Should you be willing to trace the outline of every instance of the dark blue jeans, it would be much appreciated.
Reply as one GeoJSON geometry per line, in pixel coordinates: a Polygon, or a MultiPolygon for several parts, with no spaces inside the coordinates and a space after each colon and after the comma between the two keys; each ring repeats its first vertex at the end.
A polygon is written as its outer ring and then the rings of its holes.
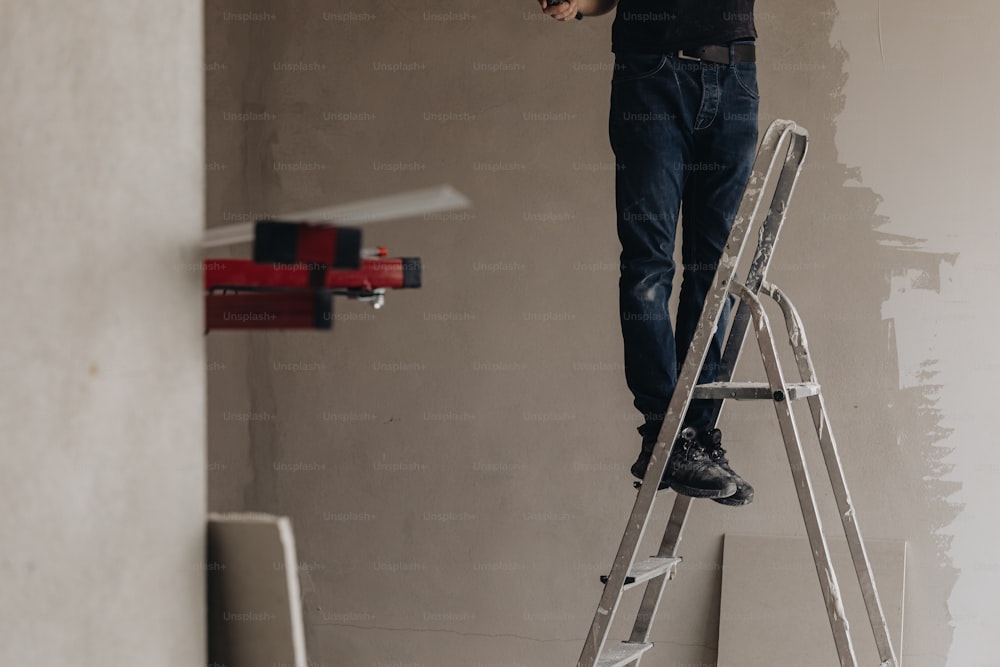
{"type": "MultiPolygon", "coordinates": [[[[618,235],[621,243],[620,311],[625,357],[626,380],[645,423],[638,429],[646,442],[656,438],[674,389],[752,167],[758,135],[758,96],[755,63],[727,65],[681,59],[674,55],[618,54],[613,78],[609,126],[610,142],[616,156],[616,198],[618,235]],[[682,215],[682,275],[675,335],[668,310],[675,272],[674,250],[678,219],[682,215]]],[[[717,374],[729,308],[728,301],[698,381],[711,383],[717,374]]],[[[703,429],[709,424],[714,406],[711,400],[692,400],[684,424],[703,429]]]]}

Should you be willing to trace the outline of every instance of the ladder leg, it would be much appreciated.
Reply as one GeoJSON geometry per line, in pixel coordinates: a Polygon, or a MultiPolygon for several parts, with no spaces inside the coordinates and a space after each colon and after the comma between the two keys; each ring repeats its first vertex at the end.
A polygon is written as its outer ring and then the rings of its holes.
{"type": "Polygon", "coordinates": [[[789,403],[776,401],[775,406],[795,484],[813,556],[827,608],[829,619],[842,667],[856,667],[857,662],[837,579],[816,502],[815,495],[805,462],[801,444],[789,403]]]}
{"type": "MultiPolygon", "coordinates": [[[[787,215],[788,206],[798,180],[808,148],[808,135],[804,133],[792,133],[788,150],[776,184],[767,215],[761,228],[756,251],[749,268],[744,283],[753,293],[757,293],[766,279],[774,249],[787,215]]],[[[733,309],[732,324],[726,343],[717,380],[725,382],[731,380],[742,349],[750,317],[747,304],[740,301],[738,307],[733,309]]],[[[717,404],[716,421],[722,404],[720,400],[717,404]]]]}
{"type": "MultiPolygon", "coordinates": [[[[889,634],[887,623],[849,491],[823,398],[821,393],[807,398],[815,428],[845,533],[880,658],[884,667],[895,667],[898,663],[889,634]]],[[[800,375],[803,381],[816,382],[816,372],[808,351],[808,345],[802,321],[794,305],[781,290],[772,284],[764,283],[762,288],[782,309],[800,375]]]]}
{"type": "MultiPolygon", "coordinates": [[[[834,639],[842,667],[857,667],[857,661],[838,585],[804,455],[789,401],[783,398],[779,400],[776,395],[774,404],[808,536],[834,639]]],[[[787,393],[776,348],[768,319],[758,298],[742,285],[734,282],[733,289],[750,308],[768,381],[775,392],[787,393]]]]}
{"type": "Polygon", "coordinates": [[[834,438],[831,431],[825,406],[821,394],[807,398],[836,500],[858,580],[875,640],[883,667],[895,667],[897,663],[884,612],[877,590],[871,566],[861,534],[854,507],[850,495],[834,438]]]}
{"type": "MultiPolygon", "coordinates": [[[[653,579],[647,584],[637,617],[629,642],[647,642],[663,590],[667,580],[667,575],[663,574],[653,579]]],[[[677,494],[663,539],[657,554],[660,557],[676,557],[678,547],[690,508],[692,498],[677,494]]],[[[632,665],[639,665],[637,659],[632,665]]]]}
{"type": "MultiPolygon", "coordinates": [[[[637,495],[628,523],[606,583],[579,660],[578,667],[591,667],[596,664],[604,648],[611,623],[620,603],[627,575],[634,563],[637,549],[645,530],[658,488],[658,483],[673,444],[664,447],[665,443],[659,442],[652,455],[646,475],[647,482],[642,485],[637,495]]],[[[664,422],[661,433],[669,428],[680,431],[680,417],[667,415],[667,419],[673,423],[664,422]]]]}

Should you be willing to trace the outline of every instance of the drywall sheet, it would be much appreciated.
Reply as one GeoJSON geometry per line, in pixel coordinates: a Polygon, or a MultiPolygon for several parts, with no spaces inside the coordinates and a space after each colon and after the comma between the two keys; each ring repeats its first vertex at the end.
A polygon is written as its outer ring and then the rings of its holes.
{"type": "MultiPolygon", "coordinates": [[[[807,538],[749,536],[726,534],[724,547],[718,667],[836,667],[840,665],[807,538]]],[[[866,546],[897,657],[901,656],[906,545],[904,541],[870,540],[866,546]]],[[[840,586],[859,665],[876,665],[880,663],[846,541],[830,540],[830,549],[840,586]]]]}
{"type": "Polygon", "coordinates": [[[288,518],[259,514],[210,514],[208,526],[207,552],[209,631],[209,664],[245,667],[306,666],[306,661],[294,539],[288,518]]]}

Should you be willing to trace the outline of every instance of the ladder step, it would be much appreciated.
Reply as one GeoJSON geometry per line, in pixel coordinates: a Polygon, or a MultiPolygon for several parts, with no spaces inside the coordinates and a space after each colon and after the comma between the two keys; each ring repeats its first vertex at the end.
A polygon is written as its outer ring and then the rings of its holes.
{"type": "MultiPolygon", "coordinates": [[[[681,558],[673,557],[651,557],[635,563],[630,570],[623,586],[623,590],[627,590],[665,573],[669,573],[668,578],[676,566],[681,562],[681,558]]],[[[608,577],[605,575],[600,578],[602,583],[607,583],[608,577]]]]}
{"type": "Polygon", "coordinates": [[[668,578],[675,568],[681,562],[681,558],[675,557],[651,557],[635,563],[629,573],[629,577],[634,577],[634,582],[625,586],[626,589],[654,578],[665,573],[669,573],[668,578]]]}
{"type": "Polygon", "coordinates": [[[598,660],[595,667],[624,667],[637,659],[645,652],[653,647],[653,643],[641,643],[622,642],[605,648],[598,660]]]}
{"type": "MultiPolygon", "coordinates": [[[[774,393],[766,382],[715,382],[696,385],[692,393],[692,398],[713,399],[761,400],[775,400],[774,393]]],[[[787,393],[782,397],[786,400],[795,400],[819,394],[820,390],[820,384],[813,382],[801,382],[786,384],[787,393]]]]}

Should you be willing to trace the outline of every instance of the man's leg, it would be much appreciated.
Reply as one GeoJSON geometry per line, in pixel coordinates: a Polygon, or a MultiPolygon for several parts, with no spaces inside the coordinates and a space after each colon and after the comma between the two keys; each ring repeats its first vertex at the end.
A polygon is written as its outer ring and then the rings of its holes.
{"type": "MultiPolygon", "coordinates": [[[[710,117],[704,114],[696,125],[693,159],[684,195],[682,252],[684,267],[677,321],[676,341],[679,367],[690,344],[747,182],[755,155],[758,133],[758,103],[755,65],[750,64],[716,65],[714,71],[706,69],[706,81],[718,87],[718,107],[710,117]]],[[[731,472],[721,446],[721,434],[716,430],[708,431],[715,407],[713,401],[702,399],[692,401],[687,417],[689,424],[699,431],[699,441],[714,459],[731,472]]],[[[729,310],[727,300],[716,334],[708,351],[699,382],[713,382],[718,373],[729,310]]],[[[753,488],[736,474],[737,492],[733,497],[720,501],[729,504],[747,504],[752,498],[753,488]]]]}
{"type": "Polygon", "coordinates": [[[609,133],[616,160],[616,199],[618,236],[621,243],[619,292],[621,325],[624,345],[626,379],[637,409],[643,414],[644,424],[638,429],[644,438],[655,438],[677,379],[674,337],[668,307],[675,272],[674,253],[675,236],[685,179],[683,164],[693,142],[684,109],[691,93],[675,79],[673,69],[665,55],[618,55],[613,85],[609,133]]]}
{"type": "MultiPolygon", "coordinates": [[[[632,471],[641,478],[677,381],[676,349],[668,308],[675,268],[673,257],[677,219],[688,173],[687,166],[694,142],[693,123],[701,103],[702,85],[699,68],[679,65],[676,57],[639,55],[618,58],[613,86],[609,133],[617,161],[616,184],[617,227],[621,245],[620,312],[625,354],[626,378],[645,423],[638,429],[643,437],[642,452],[632,471]]],[[[676,489],[692,495],[717,498],[735,493],[735,486],[726,473],[704,457],[699,458],[686,438],[667,470],[676,489]]]]}

